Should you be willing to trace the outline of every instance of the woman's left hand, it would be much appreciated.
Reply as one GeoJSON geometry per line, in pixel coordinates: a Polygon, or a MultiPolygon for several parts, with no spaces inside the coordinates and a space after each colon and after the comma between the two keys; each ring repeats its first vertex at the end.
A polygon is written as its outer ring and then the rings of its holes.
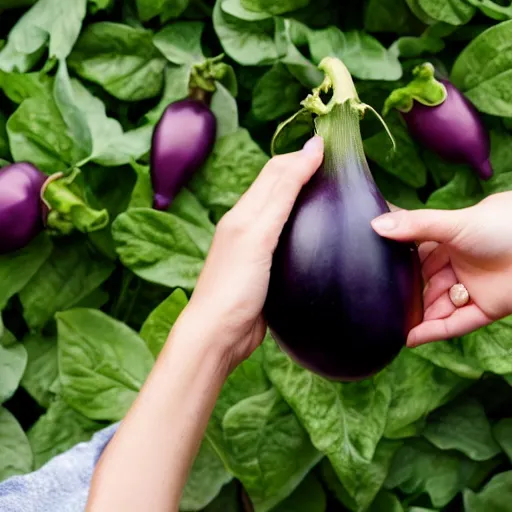
{"type": "Polygon", "coordinates": [[[231,369],[250,355],[262,341],[266,331],[266,324],[261,314],[267,293],[273,254],[283,227],[289,216],[300,190],[320,166],[323,158],[323,139],[316,135],[307,142],[302,150],[273,157],[262,170],[258,177],[234,207],[220,220],[205,264],[188,306],[179,319],[183,322],[201,320],[201,330],[216,332],[220,350],[228,360],[231,369]]]}

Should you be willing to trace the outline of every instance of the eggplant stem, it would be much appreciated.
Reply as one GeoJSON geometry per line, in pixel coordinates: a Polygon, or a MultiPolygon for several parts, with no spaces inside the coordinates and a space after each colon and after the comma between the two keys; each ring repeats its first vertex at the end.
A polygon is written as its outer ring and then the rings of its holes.
{"type": "Polygon", "coordinates": [[[384,128],[391,141],[393,148],[393,152],[396,151],[396,143],[394,138],[389,128],[382,117],[371,105],[365,104],[364,103],[364,108],[366,108],[373,112],[378,119],[380,121],[384,128]]]}
{"type": "Polygon", "coordinates": [[[359,100],[357,92],[351,75],[347,67],[340,59],[331,57],[325,57],[318,66],[320,70],[324,71],[329,78],[332,84],[333,95],[327,106],[337,104],[341,104],[348,100],[352,99],[359,100]]]}

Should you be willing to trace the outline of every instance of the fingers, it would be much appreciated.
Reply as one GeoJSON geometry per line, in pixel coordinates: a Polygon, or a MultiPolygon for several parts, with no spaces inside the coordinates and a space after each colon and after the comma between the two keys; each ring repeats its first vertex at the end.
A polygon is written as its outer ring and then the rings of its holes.
{"type": "Polygon", "coordinates": [[[238,238],[241,233],[251,233],[250,239],[252,243],[262,246],[264,250],[273,249],[277,243],[283,227],[290,214],[298,195],[302,188],[319,168],[323,159],[323,138],[315,136],[305,144],[302,150],[274,157],[267,163],[257,178],[234,207],[219,222],[218,229],[230,239],[238,238]]]}
{"type": "Polygon", "coordinates": [[[429,241],[433,241],[441,243],[451,242],[462,229],[463,215],[460,210],[434,210],[424,209],[422,210],[404,210],[383,214],[372,221],[372,227],[382,236],[403,241],[416,241],[420,242],[429,241]]]}
{"type": "Polygon", "coordinates": [[[446,318],[429,320],[425,321],[409,332],[407,343],[408,347],[414,347],[431,342],[445,340],[455,337],[460,337],[489,324],[492,321],[475,303],[467,306],[457,309],[451,315],[446,318]]]}
{"type": "Polygon", "coordinates": [[[457,283],[457,278],[451,266],[446,266],[430,278],[424,292],[424,306],[427,313],[429,307],[445,293],[449,291],[452,286],[457,283]]]}
{"type": "MultiPolygon", "coordinates": [[[[294,202],[303,185],[307,182],[319,167],[323,157],[323,138],[314,135],[305,145],[301,151],[276,156],[269,160],[256,179],[231,211],[239,215],[258,215],[269,205],[272,194],[272,202],[277,202],[274,206],[281,211],[283,207],[287,211],[291,209],[289,205],[294,202]],[[272,193],[279,190],[279,195],[272,193]]],[[[259,219],[252,217],[253,222],[259,219]]]]}

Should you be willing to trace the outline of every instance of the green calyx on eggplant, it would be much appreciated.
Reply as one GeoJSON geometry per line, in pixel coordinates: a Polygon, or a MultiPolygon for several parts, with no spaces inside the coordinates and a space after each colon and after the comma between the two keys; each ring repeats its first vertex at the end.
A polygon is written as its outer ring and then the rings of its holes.
{"type": "Polygon", "coordinates": [[[494,174],[490,157],[490,137],[478,112],[471,102],[446,78],[436,77],[436,70],[431,63],[426,62],[414,68],[413,73],[414,78],[404,87],[395,89],[386,100],[383,112],[385,116],[393,107],[399,112],[413,138],[423,146],[449,162],[470,165],[481,180],[489,180],[494,174]]]}
{"type": "Polygon", "coordinates": [[[82,197],[81,188],[75,181],[79,174],[79,170],[75,170],[68,175],[58,173],[48,176],[30,162],[16,162],[0,169],[0,254],[6,254],[23,248],[45,229],[52,236],[68,235],[75,230],[88,233],[102,229],[108,225],[109,217],[107,210],[96,210],[88,206],[82,197]]]}
{"type": "Polygon", "coordinates": [[[367,108],[374,110],[360,101],[348,69],[339,59],[327,57],[318,66],[325,74],[325,81],[302,102],[303,108],[279,127],[273,140],[273,153],[290,150],[294,139],[308,137],[315,132],[324,138],[324,159],[320,167],[301,191],[282,233],[274,255],[264,312],[272,337],[298,364],[326,378],[342,381],[355,381],[370,377],[389,365],[405,345],[409,331],[423,319],[422,280],[416,244],[397,242],[379,236],[370,225],[374,218],[389,211],[389,206],[375,183],[365,156],[360,130],[360,119],[367,108]],[[326,105],[320,97],[322,93],[333,94],[326,105]]]}

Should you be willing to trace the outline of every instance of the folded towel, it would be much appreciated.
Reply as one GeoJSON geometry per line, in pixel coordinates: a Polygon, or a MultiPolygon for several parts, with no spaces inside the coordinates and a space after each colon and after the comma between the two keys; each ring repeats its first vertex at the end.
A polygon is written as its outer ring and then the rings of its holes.
{"type": "Polygon", "coordinates": [[[29,474],[14,476],[0,483],[0,512],[83,512],[86,506],[91,478],[95,466],[103,450],[114,434],[119,424],[119,422],[95,433],[90,441],[80,443],[69,450],[55,457],[39,469],[29,474]]]}

